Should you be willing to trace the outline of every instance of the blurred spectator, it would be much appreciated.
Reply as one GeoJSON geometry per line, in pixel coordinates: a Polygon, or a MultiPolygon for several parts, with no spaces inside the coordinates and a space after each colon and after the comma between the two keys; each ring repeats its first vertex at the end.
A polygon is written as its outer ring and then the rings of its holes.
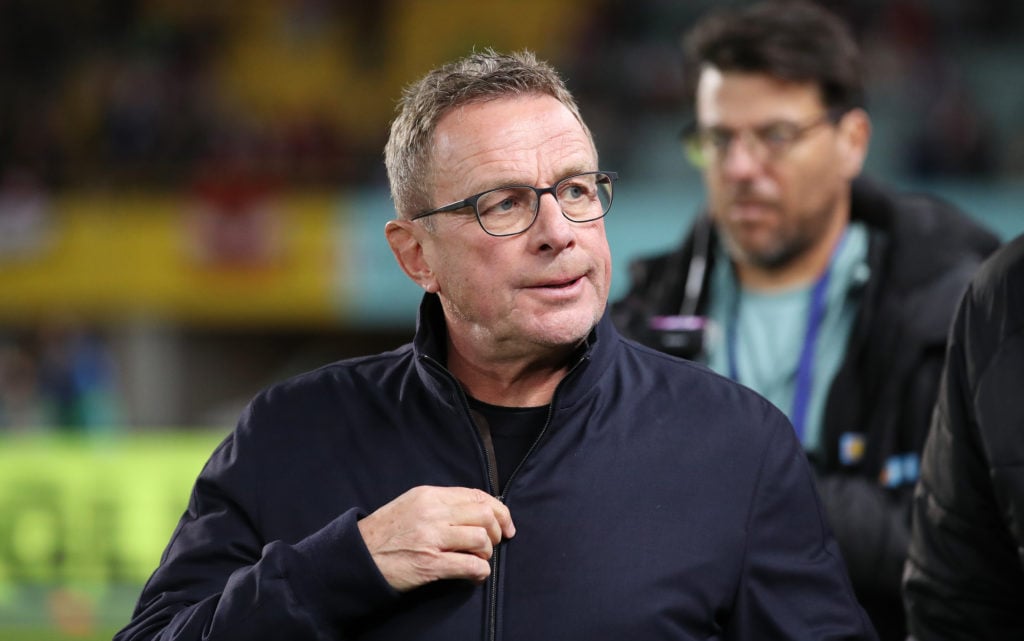
{"type": "Polygon", "coordinates": [[[633,261],[629,293],[611,308],[623,332],[662,351],[695,359],[757,391],[788,414],[817,473],[818,488],[858,596],[883,640],[903,641],[905,633],[900,581],[910,529],[910,504],[918,462],[935,399],[947,328],[958,297],[981,260],[998,246],[998,239],[947,203],[925,195],[908,195],[860,175],[871,138],[871,121],[865,108],[860,50],[843,21],[809,2],[761,2],[739,10],[708,13],[684,38],[687,104],[696,116],[685,146],[703,176],[707,202],[680,244],[671,251],[633,261]]]}
{"type": "Polygon", "coordinates": [[[60,431],[75,432],[88,432],[103,431],[120,426],[121,413],[115,364],[107,346],[101,338],[87,329],[68,322],[52,322],[39,327],[37,334],[39,361],[39,396],[45,410],[48,425],[60,431]]]}
{"type": "Polygon", "coordinates": [[[954,7],[941,12],[917,0],[899,0],[880,7],[874,27],[878,41],[888,44],[887,51],[878,58],[879,70],[890,77],[910,118],[906,132],[899,136],[904,158],[903,167],[908,177],[924,179],[945,178],[988,178],[1000,170],[993,122],[973,89],[965,80],[963,66],[955,59],[953,34],[972,18],[978,20],[979,16],[954,7]]]}
{"type": "Polygon", "coordinates": [[[0,179],[0,259],[7,260],[29,259],[38,256],[46,251],[51,242],[53,224],[50,197],[35,174],[25,169],[9,167],[0,179]]]}
{"type": "Polygon", "coordinates": [[[0,429],[20,431],[45,428],[49,421],[41,396],[38,364],[35,357],[20,337],[8,337],[0,346],[0,429]]]}
{"type": "Polygon", "coordinates": [[[52,430],[64,432],[90,432],[103,431],[120,426],[122,414],[119,386],[114,360],[104,340],[98,335],[86,329],[67,322],[50,322],[30,331],[12,331],[0,346],[0,429],[17,430],[52,430]]]}
{"type": "Polygon", "coordinates": [[[951,78],[925,111],[909,144],[908,166],[911,176],[922,178],[985,178],[993,175],[997,167],[993,134],[989,121],[967,88],[951,78]]]}

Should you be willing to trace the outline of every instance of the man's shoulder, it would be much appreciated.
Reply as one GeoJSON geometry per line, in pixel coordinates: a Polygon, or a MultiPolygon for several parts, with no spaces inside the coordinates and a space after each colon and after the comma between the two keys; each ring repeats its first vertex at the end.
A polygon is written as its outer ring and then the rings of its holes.
{"type": "Polygon", "coordinates": [[[397,380],[406,374],[412,361],[412,345],[403,345],[395,350],[369,355],[338,360],[304,372],[293,374],[265,387],[255,395],[250,405],[261,407],[271,406],[292,407],[302,405],[309,407],[318,407],[336,398],[365,398],[375,390],[381,390],[397,384],[397,380]]]}
{"type": "Polygon", "coordinates": [[[854,219],[863,221],[869,228],[887,234],[893,242],[893,250],[908,251],[953,260],[960,256],[985,257],[994,251],[1001,244],[998,236],[978,219],[955,204],[934,193],[899,189],[885,185],[869,177],[860,177],[852,185],[851,214],[854,219]]]}
{"type": "Polygon", "coordinates": [[[698,362],[677,357],[647,346],[628,338],[620,336],[625,376],[637,392],[646,396],[656,402],[663,402],[677,409],[684,407],[695,408],[706,408],[711,416],[741,415],[749,419],[756,416],[760,420],[782,414],[769,401],[756,392],[698,362]]]}
{"type": "Polygon", "coordinates": [[[1024,323],[1024,233],[1011,240],[984,262],[972,279],[969,294],[963,302],[975,319],[972,324],[990,334],[993,339],[1002,339],[997,334],[1009,334],[1018,332],[1024,323]]]}
{"type": "MultiPolygon", "coordinates": [[[[862,178],[854,182],[851,216],[867,225],[871,237],[869,255],[872,280],[883,284],[880,290],[901,298],[912,295],[923,301],[952,298],[954,305],[973,273],[984,260],[1000,246],[1000,238],[982,223],[953,204],[936,195],[891,189],[871,180],[862,178]]],[[[945,319],[953,312],[951,307],[940,315],[945,319]]],[[[943,310],[950,306],[941,303],[943,310]]]]}
{"type": "Polygon", "coordinates": [[[988,258],[979,270],[972,282],[972,287],[977,291],[991,292],[1000,290],[1020,296],[1024,282],[1024,233],[1007,242],[998,252],[988,258]]]}

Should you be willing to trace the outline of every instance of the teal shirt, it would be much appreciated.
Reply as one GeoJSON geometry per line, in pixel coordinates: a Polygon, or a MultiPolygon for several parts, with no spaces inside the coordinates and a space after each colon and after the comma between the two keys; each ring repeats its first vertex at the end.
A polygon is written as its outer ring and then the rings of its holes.
{"type": "MultiPolygon", "coordinates": [[[[793,419],[793,404],[800,354],[805,341],[813,283],[788,290],[767,292],[739,289],[730,261],[718,259],[710,278],[710,306],[708,314],[712,327],[705,345],[710,368],[729,376],[727,337],[729,323],[736,321],[736,365],[739,382],[757,391],[793,419]]],[[[848,226],[846,237],[833,261],[826,297],[826,310],[820,326],[813,358],[813,374],[803,436],[804,450],[819,453],[822,447],[822,422],[825,403],[831,383],[842,361],[859,304],[858,292],[870,273],[867,263],[868,233],[863,224],[854,222],[848,226]]],[[[725,257],[724,248],[718,246],[718,255],[725,257]]]]}

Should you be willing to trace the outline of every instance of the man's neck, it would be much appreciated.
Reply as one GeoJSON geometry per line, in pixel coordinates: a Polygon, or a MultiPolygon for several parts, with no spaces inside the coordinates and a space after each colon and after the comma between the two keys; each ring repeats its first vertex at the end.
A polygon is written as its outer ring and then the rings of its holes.
{"type": "Polygon", "coordinates": [[[841,217],[827,231],[820,242],[781,266],[773,268],[766,268],[748,262],[734,261],[737,278],[743,289],[767,292],[784,290],[811,284],[817,280],[826,270],[848,223],[847,217],[841,217]]]}
{"type": "Polygon", "coordinates": [[[449,336],[447,366],[469,395],[476,399],[492,405],[507,407],[536,407],[550,403],[558,384],[566,374],[569,361],[574,350],[568,349],[537,358],[520,357],[492,359],[477,355],[473,356],[449,336]]]}

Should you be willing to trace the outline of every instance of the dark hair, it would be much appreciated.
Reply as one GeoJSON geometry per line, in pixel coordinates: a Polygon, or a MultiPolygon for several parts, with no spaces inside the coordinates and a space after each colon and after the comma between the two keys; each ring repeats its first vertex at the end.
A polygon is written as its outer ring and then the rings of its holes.
{"type": "Polygon", "coordinates": [[[817,5],[799,0],[791,1],[762,2],[742,9],[719,10],[705,16],[683,37],[684,79],[689,109],[695,109],[696,89],[702,68],[709,65],[723,71],[763,73],[787,81],[816,83],[821,90],[822,100],[829,111],[839,113],[864,106],[863,72],[860,52],[851,32],[840,18],[817,5]]]}

